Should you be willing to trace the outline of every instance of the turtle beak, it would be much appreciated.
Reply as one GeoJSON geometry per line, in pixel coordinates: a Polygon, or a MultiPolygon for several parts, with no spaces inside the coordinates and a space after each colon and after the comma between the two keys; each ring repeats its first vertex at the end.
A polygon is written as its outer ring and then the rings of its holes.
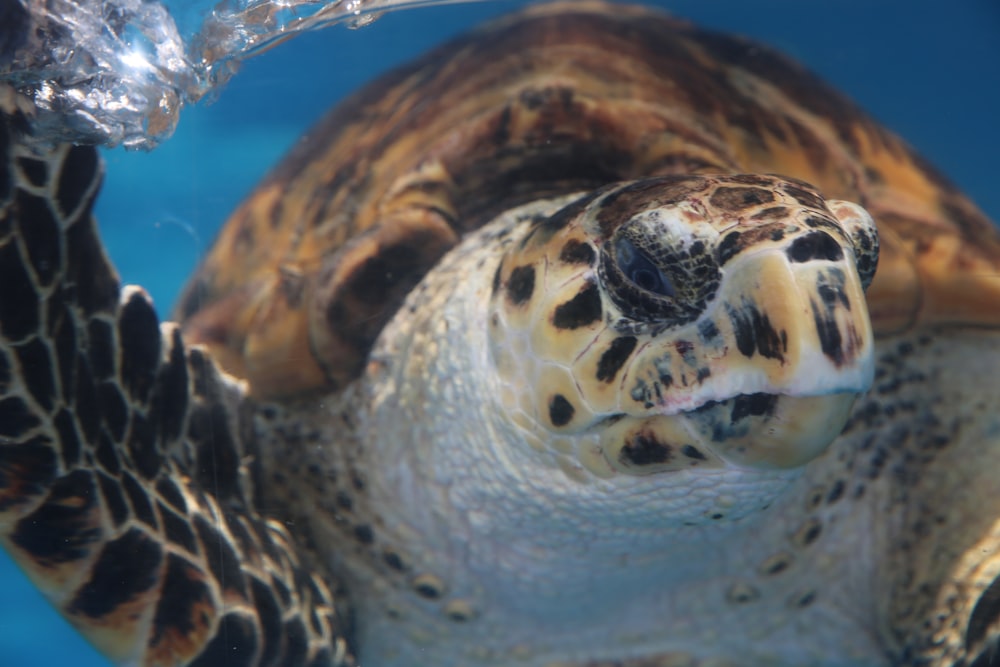
{"type": "MultiPolygon", "coordinates": [[[[769,469],[799,467],[821,454],[843,429],[855,398],[870,387],[874,377],[873,338],[861,280],[848,255],[812,261],[804,251],[798,255],[777,247],[747,254],[727,266],[721,292],[701,320],[692,325],[692,336],[681,336],[685,344],[680,351],[676,342],[658,346],[655,340],[641,351],[627,373],[637,389],[658,383],[655,391],[631,391],[643,404],[626,407],[625,414],[640,417],[644,440],[677,445],[689,443],[732,466],[769,469]]],[[[634,474],[641,473],[632,460],[611,451],[609,458],[634,474]]],[[[626,446],[637,438],[630,432],[614,439],[626,446]]],[[[617,428],[630,430],[628,422],[617,428]]]]}

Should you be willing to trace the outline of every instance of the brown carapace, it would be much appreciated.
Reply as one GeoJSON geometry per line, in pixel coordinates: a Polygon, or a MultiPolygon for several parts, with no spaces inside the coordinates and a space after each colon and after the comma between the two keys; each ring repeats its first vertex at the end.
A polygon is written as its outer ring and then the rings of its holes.
{"type": "Polygon", "coordinates": [[[182,296],[176,315],[188,339],[207,345],[225,369],[249,381],[252,395],[275,396],[341,388],[360,373],[373,341],[406,294],[461,236],[516,204],[647,176],[699,173],[776,173],[810,182],[828,198],[858,202],[876,218],[882,240],[880,271],[867,295],[876,332],[900,332],[921,323],[1000,321],[1000,310],[985,307],[1000,300],[999,247],[991,222],[950,182],[847,98],[789,59],[754,42],[712,32],[639,6],[579,2],[540,6],[472,32],[387,75],[353,95],[311,130],[231,217],[182,296]]]}

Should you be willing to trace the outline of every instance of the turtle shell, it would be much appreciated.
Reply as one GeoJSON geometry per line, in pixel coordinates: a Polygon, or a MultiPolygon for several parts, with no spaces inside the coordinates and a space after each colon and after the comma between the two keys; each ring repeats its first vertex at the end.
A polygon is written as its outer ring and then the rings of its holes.
{"type": "Polygon", "coordinates": [[[180,299],[177,316],[189,341],[205,344],[228,371],[247,380],[256,396],[278,396],[341,388],[360,374],[373,341],[413,286],[461,237],[504,210],[531,201],[646,176],[693,173],[774,173],[807,181],[829,198],[852,200],[870,210],[882,237],[880,267],[867,296],[876,333],[887,334],[930,324],[1000,324],[1000,284],[1000,245],[993,225],[955,186],[856,105],[795,62],[757,43],[701,29],[644,7],[590,2],[544,4],[471,32],[365,87],[322,119],[233,214],[180,299]]]}

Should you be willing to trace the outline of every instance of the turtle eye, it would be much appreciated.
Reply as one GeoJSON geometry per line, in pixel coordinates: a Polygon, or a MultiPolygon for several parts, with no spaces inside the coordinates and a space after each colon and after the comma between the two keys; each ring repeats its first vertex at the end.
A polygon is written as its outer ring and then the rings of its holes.
{"type": "Polygon", "coordinates": [[[668,297],[673,297],[677,294],[672,283],[654,263],[651,259],[640,250],[626,237],[620,236],[614,243],[615,260],[622,274],[632,283],[645,291],[668,297]]]}

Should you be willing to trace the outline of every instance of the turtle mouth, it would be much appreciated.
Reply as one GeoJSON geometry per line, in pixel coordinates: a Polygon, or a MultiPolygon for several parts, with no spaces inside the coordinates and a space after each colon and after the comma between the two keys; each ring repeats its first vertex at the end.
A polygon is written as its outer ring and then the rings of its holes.
{"type": "Polygon", "coordinates": [[[746,416],[753,415],[760,416],[770,414],[774,409],[782,394],[763,392],[755,392],[747,394],[738,394],[728,399],[716,400],[710,400],[699,406],[685,412],[694,415],[710,412],[722,406],[730,406],[732,418],[734,422],[746,416]]]}
{"type": "Polygon", "coordinates": [[[600,445],[604,460],[618,472],[639,475],[682,469],[732,467],[773,470],[799,467],[821,455],[843,430],[856,397],[855,393],[844,392],[812,396],[797,396],[773,393],[755,392],[707,402],[691,410],[672,414],[656,414],[641,416],[618,413],[604,418],[595,426],[600,432],[600,445]]]}

